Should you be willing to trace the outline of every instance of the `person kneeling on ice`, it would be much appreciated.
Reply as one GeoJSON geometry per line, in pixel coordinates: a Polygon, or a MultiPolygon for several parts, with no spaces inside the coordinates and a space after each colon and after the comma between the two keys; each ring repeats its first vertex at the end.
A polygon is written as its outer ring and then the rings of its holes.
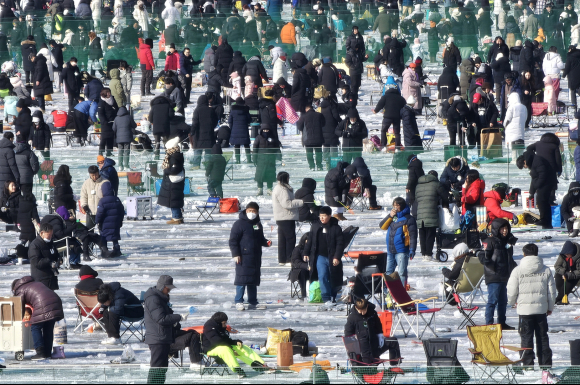
{"type": "Polygon", "coordinates": [[[120,234],[120,230],[123,225],[123,220],[125,211],[122,203],[119,198],[115,196],[111,183],[104,183],[102,186],[102,194],[103,196],[99,202],[95,219],[97,225],[98,225],[101,236],[101,245],[103,249],[103,253],[108,255],[109,258],[120,257],[122,253],[118,242],[121,238],[120,234]],[[108,240],[113,242],[113,251],[108,254],[107,244],[108,240]]]}
{"type": "Polygon", "coordinates": [[[228,316],[222,312],[217,312],[204,324],[202,338],[202,346],[205,353],[210,357],[218,357],[235,373],[241,378],[245,377],[245,373],[238,363],[238,359],[248,365],[253,369],[259,371],[265,371],[270,369],[255,351],[247,346],[243,345],[243,342],[239,340],[232,340],[227,329],[228,316]]]}
{"type": "Polygon", "coordinates": [[[513,270],[507,285],[508,305],[512,306],[516,305],[519,318],[519,332],[521,339],[521,347],[530,349],[523,351],[521,357],[523,366],[534,368],[534,359],[533,342],[535,334],[536,340],[536,353],[540,367],[552,367],[552,351],[549,344],[547,316],[551,315],[554,309],[556,294],[555,282],[551,269],[544,265],[542,258],[538,256],[538,247],[534,244],[528,244],[523,247],[524,257],[519,266],[513,270]]]}
{"type": "Polygon", "coordinates": [[[558,292],[556,300],[556,305],[569,305],[568,301],[563,299],[574,290],[580,280],[580,244],[569,241],[566,241],[560,253],[554,266],[556,287],[558,292]]]}
{"type": "Polygon", "coordinates": [[[386,238],[387,250],[387,275],[392,274],[398,266],[398,273],[404,286],[407,287],[407,268],[409,261],[414,259],[417,242],[417,226],[415,218],[411,216],[410,209],[402,197],[394,198],[392,210],[381,222],[379,227],[383,230],[387,230],[386,238]]]}
{"type": "Polygon", "coordinates": [[[391,366],[395,366],[399,364],[401,360],[400,348],[397,338],[384,336],[381,322],[375,309],[375,305],[369,303],[366,299],[362,298],[356,300],[354,306],[355,310],[351,311],[347,319],[344,331],[344,336],[349,336],[356,335],[360,348],[362,361],[367,364],[378,364],[381,355],[388,351],[391,366]]]}
{"type": "Polygon", "coordinates": [[[331,217],[332,209],[327,206],[322,206],[319,212],[319,221],[313,222],[309,234],[309,240],[306,244],[303,251],[304,261],[309,263],[310,277],[310,282],[319,281],[322,299],[323,303],[331,301],[335,304],[338,290],[343,284],[343,266],[341,261],[345,246],[341,227],[339,226],[338,219],[331,217]]]}
{"type": "Polygon", "coordinates": [[[51,358],[53,347],[54,326],[56,322],[64,319],[63,305],[60,297],[52,290],[40,282],[36,282],[33,277],[27,276],[13,281],[11,288],[13,295],[21,297],[26,306],[25,313],[22,321],[31,323],[31,332],[36,353],[31,359],[33,360],[41,360],[51,358]]]}
{"type": "Polygon", "coordinates": [[[484,193],[484,204],[486,208],[489,221],[490,222],[497,218],[505,218],[512,221],[513,226],[518,224],[518,219],[517,215],[502,209],[501,205],[505,198],[508,192],[509,188],[505,183],[499,183],[494,185],[490,191],[484,193]]]}
{"type": "Polygon", "coordinates": [[[132,293],[126,289],[122,288],[120,283],[116,282],[112,282],[100,286],[97,298],[101,306],[99,311],[103,314],[102,321],[107,333],[108,338],[101,342],[102,345],[116,345],[121,344],[120,335],[121,316],[129,318],[142,318],[144,315],[143,307],[139,299],[132,293]]]}
{"type": "Polygon", "coordinates": [[[566,226],[570,237],[578,237],[580,230],[580,183],[575,181],[570,183],[568,193],[564,197],[560,209],[561,220],[566,223],[566,226]]]}
{"type": "Polygon", "coordinates": [[[508,221],[504,219],[498,218],[491,223],[491,236],[483,242],[484,252],[478,254],[478,258],[484,266],[484,274],[485,280],[488,290],[488,300],[485,313],[486,325],[490,325],[494,324],[494,312],[497,307],[497,323],[501,325],[503,330],[515,330],[515,328],[506,324],[507,296],[507,285],[511,272],[517,265],[513,258],[513,246],[518,241],[511,233],[511,228],[508,221]]]}
{"type": "Polygon", "coordinates": [[[229,246],[233,257],[235,261],[235,277],[234,284],[236,287],[236,294],[235,298],[236,308],[239,312],[245,310],[244,303],[244,294],[247,288],[248,300],[248,310],[265,310],[267,306],[258,304],[257,295],[257,288],[260,284],[262,255],[262,247],[270,247],[272,242],[264,237],[263,229],[259,215],[259,205],[255,202],[251,202],[247,204],[246,209],[239,214],[239,220],[234,223],[231,230],[229,241],[229,246]]]}

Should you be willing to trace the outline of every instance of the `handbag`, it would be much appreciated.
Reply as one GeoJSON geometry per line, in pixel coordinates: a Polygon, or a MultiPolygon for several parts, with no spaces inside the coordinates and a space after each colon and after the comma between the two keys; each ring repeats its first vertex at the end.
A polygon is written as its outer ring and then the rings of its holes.
{"type": "Polygon", "coordinates": [[[175,175],[169,175],[169,178],[172,183],[178,183],[182,182],[185,178],[185,173],[183,169],[179,174],[175,175]]]}

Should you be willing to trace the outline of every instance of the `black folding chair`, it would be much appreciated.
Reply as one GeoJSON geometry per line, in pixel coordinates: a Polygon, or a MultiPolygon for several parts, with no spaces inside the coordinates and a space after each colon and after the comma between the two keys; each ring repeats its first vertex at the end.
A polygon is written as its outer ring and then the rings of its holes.
{"type": "Polygon", "coordinates": [[[472,326],[476,326],[475,321],[474,323],[473,318],[479,309],[478,305],[470,308],[465,306],[468,304],[456,293],[452,293],[453,297],[457,304],[457,308],[460,313],[465,319],[459,324],[458,331],[468,325],[472,326]]]}
{"type": "Polygon", "coordinates": [[[427,381],[432,384],[461,384],[469,381],[470,377],[461,365],[457,357],[457,347],[458,341],[447,338],[434,338],[430,339],[426,339],[422,341],[427,361],[427,381]]]}
{"type": "MultiPolygon", "coordinates": [[[[140,342],[144,342],[145,336],[144,325],[144,317],[133,318],[131,317],[121,316],[120,318],[122,326],[126,327],[120,336],[122,344],[127,343],[133,336],[140,342]],[[124,342],[123,341],[123,335],[128,335],[124,342]]],[[[137,304],[133,305],[125,305],[125,309],[141,307],[143,305],[137,304]]]]}
{"type": "Polygon", "coordinates": [[[197,209],[200,214],[197,219],[198,220],[202,217],[203,217],[205,221],[210,220],[214,220],[212,216],[212,215],[215,210],[219,205],[220,199],[219,197],[209,197],[206,202],[205,205],[200,206],[196,206],[197,209]]]}

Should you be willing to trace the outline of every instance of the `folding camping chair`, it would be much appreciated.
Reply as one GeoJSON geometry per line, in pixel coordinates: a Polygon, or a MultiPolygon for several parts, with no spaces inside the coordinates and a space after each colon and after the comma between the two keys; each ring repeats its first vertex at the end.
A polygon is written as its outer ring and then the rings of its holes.
{"type": "Polygon", "coordinates": [[[38,181],[39,185],[40,184],[50,183],[49,178],[49,176],[53,175],[54,171],[54,161],[52,160],[44,160],[40,165],[40,167],[37,173],[38,181]]]}
{"type": "Polygon", "coordinates": [[[224,176],[228,178],[231,181],[235,180],[234,179],[234,169],[233,164],[229,162],[232,158],[233,154],[233,152],[229,152],[222,154],[226,161],[226,167],[224,176]]]}
{"type": "MultiPolygon", "coordinates": [[[[532,349],[530,348],[520,348],[512,346],[501,346],[502,338],[502,331],[500,323],[495,325],[473,326],[467,326],[467,334],[474,348],[468,348],[472,356],[472,364],[479,370],[480,374],[476,380],[480,383],[491,381],[495,383],[516,383],[515,374],[512,365],[520,363],[522,360],[514,361],[505,356],[501,348],[515,352],[519,352],[532,349]],[[501,370],[505,367],[505,373],[501,370]]],[[[475,375],[479,372],[473,371],[475,375]]]]}
{"type": "Polygon", "coordinates": [[[459,312],[464,318],[464,319],[460,324],[457,329],[459,330],[468,325],[472,326],[476,326],[475,321],[474,323],[473,318],[479,309],[478,306],[467,307],[465,302],[457,293],[453,293],[453,297],[457,304],[457,308],[459,312]]]}
{"type": "MultiPolygon", "coordinates": [[[[484,279],[484,267],[476,256],[471,257],[467,256],[464,261],[459,276],[452,285],[443,278],[443,286],[445,289],[449,289],[451,294],[464,294],[469,293],[468,297],[463,300],[467,307],[471,307],[474,299],[479,294],[484,303],[485,301],[486,303],[481,286],[484,279]]],[[[449,302],[444,291],[443,296],[443,309],[449,302]]]]}
{"type": "Polygon", "coordinates": [[[343,239],[348,246],[346,247],[343,255],[348,262],[354,263],[353,257],[358,258],[358,255],[363,252],[352,252],[352,256],[349,248],[351,248],[359,228],[360,227],[349,226],[342,231],[343,239]]]}
{"type": "MultiPolygon", "coordinates": [[[[144,342],[145,337],[144,326],[144,317],[134,318],[124,316],[120,316],[121,323],[126,329],[120,334],[121,343],[124,344],[126,343],[133,337],[137,338],[139,342],[144,342]],[[123,336],[127,333],[127,337],[123,343],[123,336]]],[[[123,306],[127,309],[143,306],[139,304],[135,304],[133,305],[127,305],[123,306]]],[[[144,292],[141,296],[143,297],[144,292]]]]}
{"type": "Polygon", "coordinates": [[[403,358],[388,360],[379,359],[370,363],[365,363],[363,360],[359,342],[356,335],[342,337],[343,342],[347,353],[347,365],[350,365],[350,371],[355,382],[359,384],[383,384],[394,383],[398,374],[404,375],[403,370],[399,367],[395,366],[391,367],[385,367],[384,364],[387,363],[399,365],[403,358]],[[378,366],[382,366],[380,371],[378,366]]]}
{"type": "Polygon", "coordinates": [[[425,109],[425,121],[427,122],[432,121],[436,121],[437,117],[437,106],[429,103],[431,102],[430,98],[425,98],[424,96],[423,101],[425,109]]]}
{"type": "Polygon", "coordinates": [[[548,103],[532,103],[532,113],[531,126],[535,128],[540,127],[546,127],[548,124],[548,103]]]}
{"type": "Polygon", "coordinates": [[[436,131],[433,129],[425,129],[423,134],[422,141],[423,146],[424,150],[430,150],[431,148],[432,143],[433,143],[436,131]]]}
{"type": "Polygon", "coordinates": [[[140,195],[144,194],[146,190],[145,185],[142,179],[142,172],[127,172],[127,195],[129,196],[136,195],[140,195]]]}
{"type": "Polygon", "coordinates": [[[417,338],[421,339],[425,331],[428,329],[438,338],[434,328],[436,314],[442,309],[438,308],[430,308],[423,304],[429,301],[433,301],[433,306],[437,297],[433,297],[426,299],[416,300],[412,300],[402,283],[400,279],[387,279],[385,274],[382,274],[383,285],[381,285],[381,289],[386,286],[393,301],[395,309],[393,313],[393,322],[395,326],[391,330],[391,336],[394,336],[399,324],[406,338],[411,331],[415,334],[417,338]],[[419,325],[420,319],[424,326],[421,331],[419,325]],[[408,325],[407,329],[403,323],[403,318],[408,325]],[[425,315],[430,315],[426,320],[425,315]]]}
{"type": "Polygon", "coordinates": [[[357,299],[365,298],[371,302],[375,302],[381,304],[384,302],[384,296],[380,295],[384,292],[381,287],[382,283],[382,276],[386,271],[387,253],[381,251],[375,252],[360,252],[358,258],[358,262],[355,268],[354,284],[351,291],[350,300],[347,306],[347,315],[350,314],[352,306],[357,299]]]}
{"type": "Polygon", "coordinates": [[[348,193],[348,197],[351,202],[350,209],[355,209],[360,208],[360,211],[363,212],[365,208],[368,210],[367,199],[364,195],[364,190],[362,184],[362,180],[359,176],[350,182],[350,188],[348,193]]]}
{"type": "Polygon", "coordinates": [[[395,174],[395,182],[399,181],[398,180],[399,174],[399,170],[407,170],[408,165],[408,161],[407,159],[410,154],[410,152],[400,151],[399,152],[395,152],[393,155],[391,166],[392,167],[395,174]]]}
{"type": "Polygon", "coordinates": [[[101,321],[102,315],[99,311],[101,306],[97,299],[98,291],[92,292],[87,292],[73,288],[73,294],[75,298],[78,312],[76,324],[73,332],[76,332],[80,327],[80,333],[84,333],[83,325],[86,321],[90,323],[92,321],[101,326],[102,330],[105,330],[104,326],[101,321]]]}
{"type": "Polygon", "coordinates": [[[302,227],[307,224],[310,225],[313,223],[310,221],[296,221],[296,225],[297,229],[296,230],[296,234],[297,236],[302,233],[302,227]]]}
{"type": "Polygon", "coordinates": [[[206,222],[208,219],[214,220],[212,216],[213,213],[215,209],[219,207],[220,198],[218,197],[213,197],[209,196],[205,204],[201,206],[195,206],[200,214],[197,219],[198,221],[202,216],[206,222]]]}
{"type": "Polygon", "coordinates": [[[470,377],[460,363],[457,357],[457,347],[458,341],[447,338],[433,338],[422,341],[427,361],[427,381],[432,384],[461,384],[469,381],[470,377]]]}

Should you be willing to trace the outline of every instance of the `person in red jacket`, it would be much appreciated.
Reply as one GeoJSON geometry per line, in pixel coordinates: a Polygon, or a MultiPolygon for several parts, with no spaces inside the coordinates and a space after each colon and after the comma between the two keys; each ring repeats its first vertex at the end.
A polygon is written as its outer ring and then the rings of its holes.
{"type": "Polygon", "coordinates": [[[505,198],[506,194],[505,187],[502,186],[498,187],[493,186],[492,190],[484,193],[484,204],[486,208],[488,217],[488,222],[490,222],[497,218],[505,218],[512,221],[513,224],[517,224],[518,220],[516,215],[510,212],[506,211],[501,208],[501,205],[505,198]]]}
{"type": "Polygon", "coordinates": [[[174,43],[171,43],[169,50],[166,57],[165,66],[165,72],[169,71],[169,70],[177,72],[179,68],[180,57],[178,52],[176,52],[175,45],[174,43]]]}
{"type": "Polygon", "coordinates": [[[471,169],[467,174],[466,180],[463,185],[461,203],[462,201],[462,214],[464,215],[468,211],[475,215],[476,211],[475,207],[480,206],[484,204],[484,198],[485,182],[481,180],[478,171],[471,169]]]}
{"type": "Polygon", "coordinates": [[[155,69],[155,65],[151,49],[152,49],[153,45],[153,40],[149,38],[145,40],[145,44],[140,43],[139,48],[139,56],[140,64],[142,72],[141,87],[141,96],[153,95],[150,89],[153,77],[153,70],[155,69]]]}

